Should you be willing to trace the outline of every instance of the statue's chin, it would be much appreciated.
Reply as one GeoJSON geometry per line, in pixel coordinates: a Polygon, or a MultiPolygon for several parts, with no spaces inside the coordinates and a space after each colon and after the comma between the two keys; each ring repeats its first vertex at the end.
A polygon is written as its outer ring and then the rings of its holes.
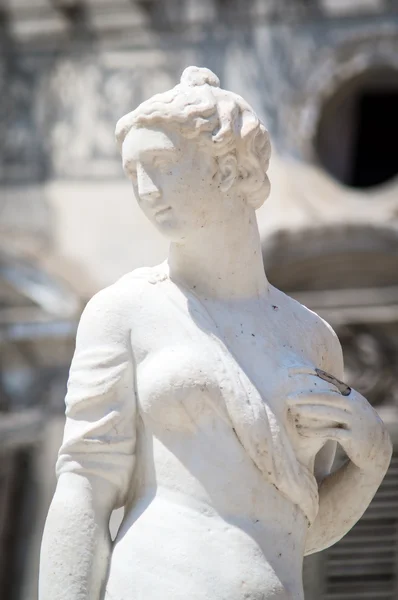
{"type": "Polygon", "coordinates": [[[161,235],[171,242],[179,244],[184,244],[188,240],[189,234],[177,221],[171,211],[168,211],[155,216],[151,221],[161,235]]]}

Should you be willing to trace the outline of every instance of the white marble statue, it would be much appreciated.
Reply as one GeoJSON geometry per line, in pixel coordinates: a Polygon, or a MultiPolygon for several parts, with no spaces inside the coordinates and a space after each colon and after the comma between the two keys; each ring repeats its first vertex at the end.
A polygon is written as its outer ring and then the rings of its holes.
{"type": "Polygon", "coordinates": [[[242,97],[220,88],[218,78],[208,69],[191,67],[184,71],[179,86],[149,99],[119,121],[116,133],[125,171],[133,183],[134,194],[145,215],[170,242],[169,259],[158,267],[135,270],[90,300],[80,321],[66,400],[66,427],[57,465],[58,483],[45,528],[41,555],[40,600],[302,600],[302,556],[327,548],[341,538],[358,520],[371,501],[390,463],[391,443],[382,421],[363,396],[338,381],[343,377],[342,351],[335,334],[322,319],[269,284],[265,275],[255,211],[269,196],[268,165],[271,151],[268,132],[242,97]],[[113,509],[124,506],[126,512],[115,541],[110,540],[109,521],[113,509]],[[337,443],[349,456],[344,466],[330,474],[337,443]]]}

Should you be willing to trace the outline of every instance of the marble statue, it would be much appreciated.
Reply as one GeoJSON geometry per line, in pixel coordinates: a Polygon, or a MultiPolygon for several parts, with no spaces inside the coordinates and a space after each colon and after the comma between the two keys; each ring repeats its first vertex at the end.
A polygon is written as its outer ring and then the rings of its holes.
{"type": "Polygon", "coordinates": [[[267,172],[270,156],[269,134],[252,109],[240,96],[220,88],[219,79],[206,68],[188,67],[175,88],[148,99],[117,123],[116,135],[125,171],[132,182],[135,198],[148,219],[171,242],[168,260],[159,266],[135,270],[95,296],[86,306],[79,326],[66,399],[66,426],[57,464],[58,483],[46,523],[41,552],[40,600],[302,600],[302,557],[338,542],[363,514],[386,473],[391,455],[391,444],[383,422],[361,394],[343,384],[342,350],[334,331],[320,317],[273,287],[266,279],[255,212],[268,197],[270,189],[267,172]],[[115,508],[124,506],[124,517],[115,540],[110,540],[109,518],[115,508]],[[344,449],[348,461],[337,470],[331,470],[337,443],[344,449]]]}

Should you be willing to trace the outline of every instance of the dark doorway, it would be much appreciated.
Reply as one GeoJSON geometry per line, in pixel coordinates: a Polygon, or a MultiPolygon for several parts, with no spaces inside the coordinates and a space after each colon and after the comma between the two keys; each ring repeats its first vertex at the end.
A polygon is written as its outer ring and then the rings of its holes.
{"type": "Polygon", "coordinates": [[[351,185],[355,187],[371,187],[388,181],[398,173],[398,154],[396,145],[398,137],[398,91],[381,91],[369,92],[365,91],[358,97],[356,109],[356,133],[353,152],[351,185]]]}
{"type": "Polygon", "coordinates": [[[388,181],[398,174],[398,155],[395,145],[398,138],[398,71],[391,69],[376,69],[363,74],[347,82],[331,97],[326,101],[321,112],[315,142],[315,146],[320,163],[334,177],[345,185],[358,188],[368,188],[379,185],[388,181]]]}

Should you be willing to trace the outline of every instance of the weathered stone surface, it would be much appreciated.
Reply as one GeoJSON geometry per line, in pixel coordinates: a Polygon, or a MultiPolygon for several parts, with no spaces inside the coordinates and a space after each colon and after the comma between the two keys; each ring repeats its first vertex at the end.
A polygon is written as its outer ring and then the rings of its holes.
{"type": "Polygon", "coordinates": [[[272,286],[266,279],[255,212],[268,197],[269,134],[252,109],[241,97],[221,89],[218,78],[208,69],[192,67],[185,70],[178,87],[149,99],[118,122],[116,135],[126,174],[132,181],[135,198],[148,220],[170,243],[168,260],[157,267],[137,269],[97,295],[88,303],[81,319],[68,387],[65,434],[57,465],[58,485],[47,519],[42,548],[40,600],[111,600],[130,598],[218,600],[252,598],[302,600],[302,557],[326,548],[342,538],[363,514],[380,484],[391,460],[391,444],[383,422],[360,393],[342,384],[343,362],[338,338],[324,320],[272,286]],[[109,538],[109,519],[113,510],[124,505],[126,514],[113,544],[109,538]],[[337,443],[344,449],[349,460],[331,474],[337,443]]]}

